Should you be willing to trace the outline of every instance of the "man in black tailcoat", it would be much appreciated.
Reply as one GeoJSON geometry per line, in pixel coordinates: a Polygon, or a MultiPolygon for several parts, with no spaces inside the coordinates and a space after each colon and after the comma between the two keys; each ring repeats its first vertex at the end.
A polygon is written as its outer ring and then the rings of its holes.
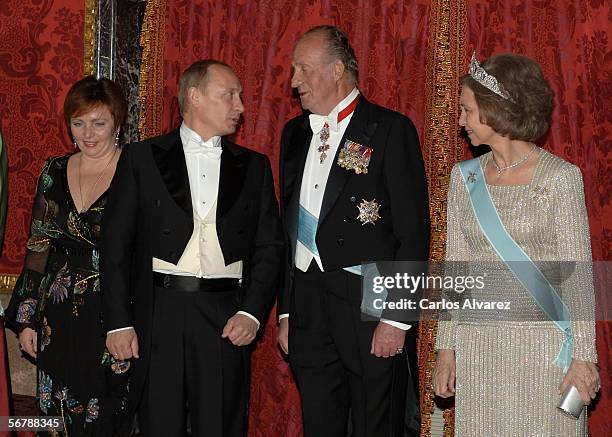
{"type": "Polygon", "coordinates": [[[283,247],[282,234],[270,165],[265,156],[236,145],[223,137],[235,131],[243,109],[240,82],[229,66],[215,61],[197,61],[182,74],[179,89],[179,104],[183,118],[182,127],[165,135],[128,146],[122,153],[110,191],[103,227],[101,281],[108,349],[117,360],[132,359],[131,409],[138,409],[141,435],[171,437],[185,435],[187,411],[191,422],[191,435],[221,437],[246,436],[249,383],[249,346],[268,313],[275,295],[283,247]]]}
{"type": "Polygon", "coordinates": [[[413,336],[406,338],[408,326],[383,313],[380,321],[363,321],[360,310],[361,292],[360,264],[365,261],[427,261],[429,245],[429,222],[427,185],[422,156],[415,127],[407,117],[369,102],[358,90],[358,65],[346,35],[334,26],[318,26],[303,35],[294,49],[292,86],[298,93],[305,113],[286,123],[281,140],[280,173],[281,211],[288,248],[284,269],[284,285],[278,301],[279,317],[279,344],[289,355],[301,395],[305,437],[345,437],[349,418],[354,437],[401,437],[405,427],[406,389],[416,387],[416,354],[413,336]]]}

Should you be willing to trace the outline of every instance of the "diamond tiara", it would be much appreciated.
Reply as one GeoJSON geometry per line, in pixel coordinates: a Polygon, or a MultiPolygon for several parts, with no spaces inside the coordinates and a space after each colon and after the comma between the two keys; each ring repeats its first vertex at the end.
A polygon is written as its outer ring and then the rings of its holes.
{"type": "Polygon", "coordinates": [[[476,56],[476,52],[474,50],[469,66],[469,75],[476,81],[499,96],[514,103],[516,103],[509,94],[493,75],[491,75],[482,68],[476,56]]]}

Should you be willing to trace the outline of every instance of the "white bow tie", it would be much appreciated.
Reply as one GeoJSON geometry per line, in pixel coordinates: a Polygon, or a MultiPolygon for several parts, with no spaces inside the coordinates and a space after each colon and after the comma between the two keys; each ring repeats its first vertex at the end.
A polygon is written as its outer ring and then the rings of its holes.
{"type": "Polygon", "coordinates": [[[222,152],[222,148],[220,145],[220,141],[218,146],[215,145],[212,139],[207,140],[209,141],[204,141],[193,138],[191,138],[188,143],[184,148],[185,153],[199,155],[203,155],[212,159],[220,159],[222,152]]]}
{"type": "Polygon", "coordinates": [[[323,116],[315,114],[310,114],[309,117],[310,125],[312,130],[315,135],[319,133],[323,128],[326,123],[331,131],[337,132],[338,128],[337,117],[332,116],[332,117],[327,116],[323,116]]]}

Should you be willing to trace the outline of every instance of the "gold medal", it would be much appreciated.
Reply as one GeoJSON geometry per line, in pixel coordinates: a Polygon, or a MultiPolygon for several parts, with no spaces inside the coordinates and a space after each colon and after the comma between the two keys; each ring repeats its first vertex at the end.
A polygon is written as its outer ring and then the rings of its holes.
{"type": "Polygon", "coordinates": [[[352,170],[357,174],[367,174],[372,152],[371,148],[364,146],[350,140],[346,140],[344,146],[340,151],[338,157],[337,164],[341,167],[347,170],[352,170]]]}

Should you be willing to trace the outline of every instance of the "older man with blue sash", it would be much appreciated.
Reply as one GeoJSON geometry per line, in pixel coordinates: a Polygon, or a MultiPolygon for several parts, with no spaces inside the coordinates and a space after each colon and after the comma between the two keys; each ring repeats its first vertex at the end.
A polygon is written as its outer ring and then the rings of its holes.
{"type": "MultiPolygon", "coordinates": [[[[346,437],[349,423],[354,437],[404,437],[407,390],[416,391],[416,356],[413,337],[407,326],[385,312],[380,321],[362,321],[360,264],[365,261],[427,260],[429,239],[428,197],[423,162],[416,131],[411,121],[403,115],[370,103],[357,88],[358,68],[353,50],[344,34],[334,26],[319,26],[302,36],[294,50],[292,86],[298,93],[305,113],[286,124],[281,141],[280,171],[281,211],[289,248],[285,268],[285,286],[279,298],[279,343],[290,359],[300,389],[305,437],[346,437]],[[410,372],[407,360],[414,366],[410,372]]],[[[410,417],[418,416],[416,401],[409,403],[410,417]]],[[[418,418],[408,432],[418,436],[418,418]]]]}

